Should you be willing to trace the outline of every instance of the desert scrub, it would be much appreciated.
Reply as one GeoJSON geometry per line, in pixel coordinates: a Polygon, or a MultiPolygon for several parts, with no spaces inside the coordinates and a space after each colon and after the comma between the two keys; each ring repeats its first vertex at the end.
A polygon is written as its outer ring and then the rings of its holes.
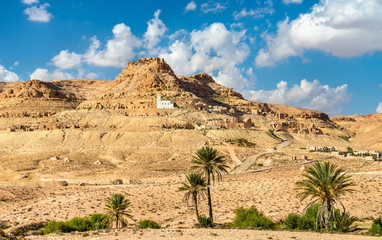
{"type": "Polygon", "coordinates": [[[71,219],[68,221],[56,221],[54,220],[49,222],[45,227],[43,231],[43,234],[48,234],[56,232],[61,232],[66,233],[75,231],[82,232],[103,229],[107,227],[106,216],[103,214],[94,214],[87,218],[86,217],[80,218],[82,217],[75,217],[71,219]]]}
{"type": "MultiPolygon", "coordinates": [[[[291,230],[295,229],[302,230],[318,230],[320,224],[319,220],[317,216],[320,206],[319,204],[315,204],[310,206],[303,215],[300,215],[292,213],[288,215],[284,221],[284,225],[286,229],[291,230]]],[[[349,214],[344,212],[340,213],[339,209],[335,209],[335,213],[329,221],[329,225],[327,230],[337,232],[349,232],[354,228],[353,225],[358,219],[349,215],[349,214]]]]}
{"type": "Polygon", "coordinates": [[[372,225],[368,232],[369,233],[373,235],[382,236],[382,217],[380,217],[374,220],[373,221],[372,225]]]}
{"type": "Polygon", "coordinates": [[[235,217],[233,223],[230,225],[235,228],[250,228],[271,229],[276,229],[276,225],[272,220],[268,218],[263,214],[258,211],[253,205],[252,207],[247,209],[242,207],[239,207],[239,208],[235,210],[235,217]]]}
{"type": "Polygon", "coordinates": [[[152,229],[160,229],[160,225],[157,223],[155,221],[146,219],[147,220],[143,220],[138,223],[137,227],[143,229],[151,228],[152,229]]]}
{"type": "Polygon", "coordinates": [[[340,138],[348,142],[349,142],[349,141],[351,137],[349,136],[339,136],[339,138],[340,138]]]}
{"type": "Polygon", "coordinates": [[[199,218],[199,227],[202,228],[212,228],[213,226],[212,220],[210,218],[203,215],[202,214],[199,218]]]}

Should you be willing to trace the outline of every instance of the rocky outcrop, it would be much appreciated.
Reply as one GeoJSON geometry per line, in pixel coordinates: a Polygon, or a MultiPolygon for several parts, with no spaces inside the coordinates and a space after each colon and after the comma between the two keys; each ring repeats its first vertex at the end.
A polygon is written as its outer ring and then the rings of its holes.
{"type": "Polygon", "coordinates": [[[71,93],[67,94],[61,92],[59,87],[57,87],[54,83],[37,80],[31,80],[26,82],[25,82],[18,85],[13,88],[3,92],[0,94],[0,98],[12,98],[31,99],[36,98],[52,100],[52,99],[69,100],[74,100],[76,99],[75,95],[71,93]]]}

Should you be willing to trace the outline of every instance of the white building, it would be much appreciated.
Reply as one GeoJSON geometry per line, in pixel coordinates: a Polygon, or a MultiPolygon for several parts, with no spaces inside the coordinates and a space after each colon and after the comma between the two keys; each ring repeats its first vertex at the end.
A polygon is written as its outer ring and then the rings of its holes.
{"type": "Polygon", "coordinates": [[[157,99],[157,108],[160,109],[173,109],[174,107],[174,102],[170,101],[161,101],[161,97],[159,93],[158,92],[157,99]]]}

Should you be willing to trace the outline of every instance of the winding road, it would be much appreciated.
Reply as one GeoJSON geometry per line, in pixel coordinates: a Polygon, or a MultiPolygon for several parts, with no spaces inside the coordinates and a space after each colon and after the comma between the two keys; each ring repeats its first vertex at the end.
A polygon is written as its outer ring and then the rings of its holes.
{"type": "MultiPolygon", "coordinates": [[[[290,142],[279,137],[278,138],[282,139],[283,142],[273,149],[269,149],[264,152],[256,154],[256,155],[249,156],[244,162],[239,165],[229,173],[233,174],[241,174],[247,172],[247,171],[256,161],[259,157],[266,154],[275,152],[276,151],[284,148],[290,145],[290,142]]],[[[232,159],[232,155],[230,151],[230,153],[232,159]]],[[[237,161],[233,159],[235,163],[237,161]]]]}

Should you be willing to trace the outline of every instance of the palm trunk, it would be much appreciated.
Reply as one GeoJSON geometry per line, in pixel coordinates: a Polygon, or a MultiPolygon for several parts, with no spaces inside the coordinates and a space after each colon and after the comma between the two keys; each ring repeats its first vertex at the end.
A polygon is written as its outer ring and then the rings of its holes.
{"type": "Polygon", "coordinates": [[[198,209],[197,196],[195,193],[193,197],[194,199],[193,198],[194,201],[195,211],[197,219],[200,225],[200,219],[198,211],[198,209]]]}
{"type": "Polygon", "coordinates": [[[116,216],[116,226],[117,230],[119,226],[119,218],[120,217],[116,216]]]}
{"type": "Polygon", "coordinates": [[[208,173],[207,178],[207,185],[208,183],[207,192],[208,199],[209,211],[209,216],[211,220],[211,223],[213,223],[213,219],[212,204],[210,189],[210,173],[208,173]]]}

